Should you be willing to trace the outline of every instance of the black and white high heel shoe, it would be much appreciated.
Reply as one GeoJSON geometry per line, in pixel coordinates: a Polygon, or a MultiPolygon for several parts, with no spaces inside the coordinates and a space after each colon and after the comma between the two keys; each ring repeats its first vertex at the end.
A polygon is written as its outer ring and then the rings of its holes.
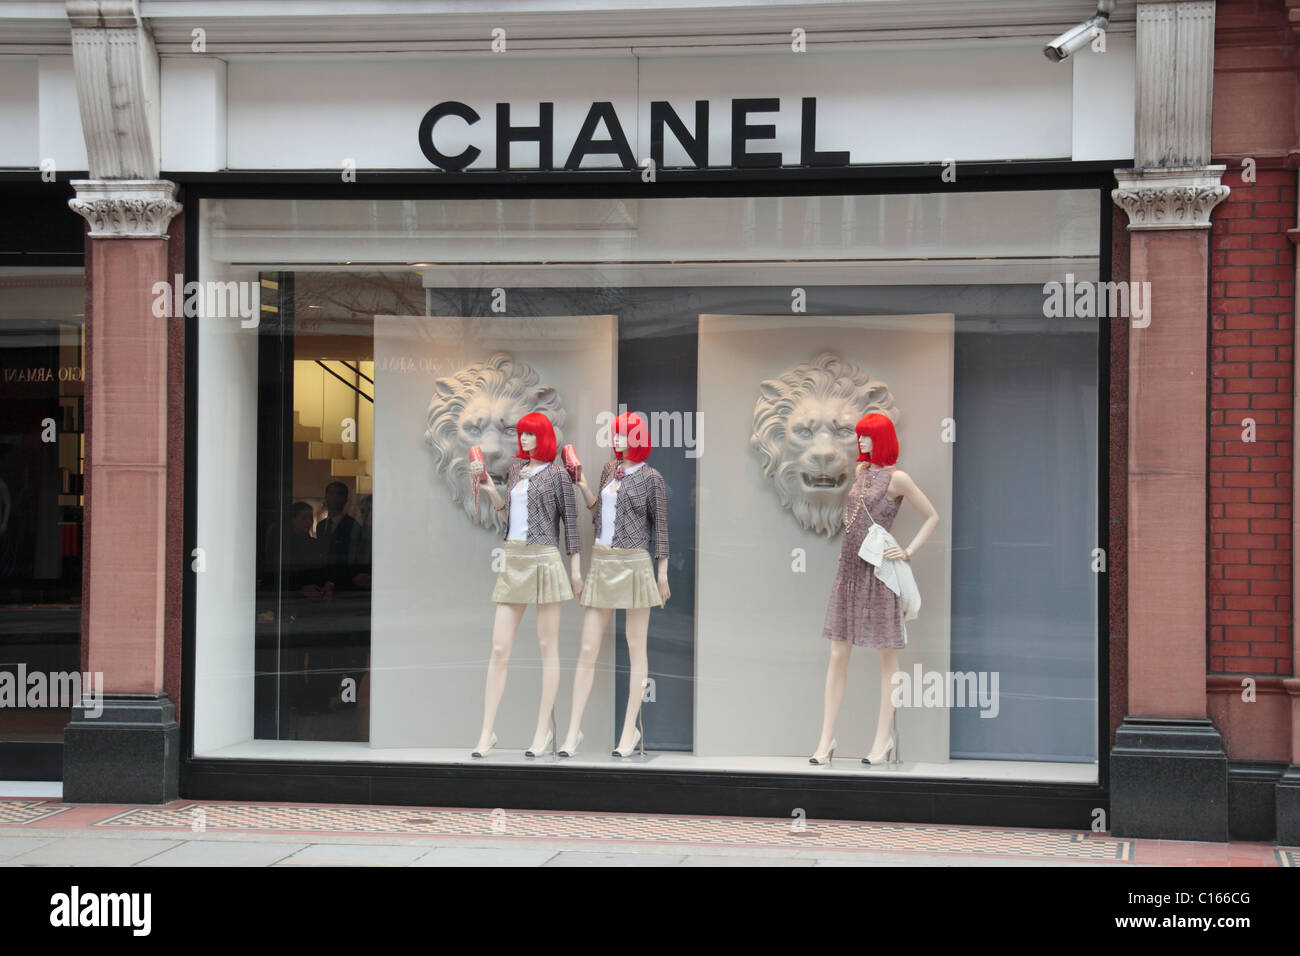
{"type": "Polygon", "coordinates": [[[578,748],[581,747],[584,738],[583,733],[580,729],[579,731],[577,741],[577,745],[571,750],[566,749],[558,751],[558,756],[561,757],[566,758],[574,756],[578,753],[578,748]]]}
{"type": "Polygon", "coordinates": [[[546,740],[539,750],[535,750],[531,747],[523,753],[527,757],[532,757],[545,756],[548,749],[554,750],[553,746],[554,734],[552,730],[548,730],[546,740]]]}
{"type": "Polygon", "coordinates": [[[863,764],[878,766],[888,765],[895,766],[901,765],[901,758],[898,744],[899,738],[896,710],[891,722],[890,741],[889,746],[884,755],[875,761],[871,760],[869,755],[861,760],[863,764]]]}
{"type": "Polygon", "coordinates": [[[644,756],[644,747],[641,743],[642,739],[642,734],[639,728],[635,731],[635,735],[631,745],[625,752],[617,748],[611,751],[611,755],[616,757],[623,758],[630,756],[637,750],[639,744],[641,744],[640,749],[641,755],[644,756]]]}
{"type": "Polygon", "coordinates": [[[889,745],[883,756],[873,761],[869,755],[861,759],[863,764],[876,766],[878,765],[895,764],[899,762],[895,757],[896,747],[896,739],[892,731],[889,745]]]}
{"type": "Polygon", "coordinates": [[[474,758],[482,758],[487,756],[495,746],[497,742],[497,735],[493,732],[490,742],[487,747],[481,750],[474,750],[471,755],[474,758]]]}
{"type": "Polygon", "coordinates": [[[833,759],[837,746],[837,740],[833,739],[827,753],[823,755],[815,754],[809,758],[809,763],[815,765],[830,765],[833,759]]]}
{"type": "Polygon", "coordinates": [[[644,758],[645,753],[642,715],[642,711],[638,709],[637,718],[637,725],[634,738],[626,753],[618,748],[611,751],[612,756],[623,758],[629,756],[639,748],[640,752],[640,756],[644,758]]]}

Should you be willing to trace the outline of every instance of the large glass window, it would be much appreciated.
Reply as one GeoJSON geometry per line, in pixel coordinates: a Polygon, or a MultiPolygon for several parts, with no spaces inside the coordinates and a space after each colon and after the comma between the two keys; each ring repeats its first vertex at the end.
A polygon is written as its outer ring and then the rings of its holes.
{"type": "Polygon", "coordinates": [[[1098,319],[1052,309],[1046,284],[1097,282],[1101,192],[1047,190],[934,194],[727,198],[357,201],[205,200],[201,204],[197,530],[208,564],[197,580],[196,752],[203,756],[516,764],[933,776],[1095,782],[1098,758],[1098,319]],[[551,434],[581,462],[586,488],[548,450],[551,434]],[[621,414],[632,413],[629,452],[619,461],[621,414]],[[527,433],[541,445],[534,458],[519,457],[527,433]]]}
{"type": "MultiPolygon", "coordinates": [[[[80,268],[21,269],[0,267],[0,743],[60,743],[82,680],[80,650],[82,565],[81,552],[84,493],[84,275],[80,268]]],[[[7,750],[14,773],[29,773],[33,766],[14,749],[7,750]]]]}

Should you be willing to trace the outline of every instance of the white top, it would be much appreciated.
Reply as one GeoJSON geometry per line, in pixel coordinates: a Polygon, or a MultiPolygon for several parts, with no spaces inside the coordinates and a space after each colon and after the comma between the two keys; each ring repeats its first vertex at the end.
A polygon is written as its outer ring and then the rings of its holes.
{"type": "MultiPolygon", "coordinates": [[[[601,530],[595,541],[600,544],[611,547],[616,524],[616,514],[618,481],[612,479],[601,492],[601,530]]],[[[625,477],[641,468],[646,463],[640,462],[625,467],[624,473],[625,477]]]]}
{"type": "Polygon", "coordinates": [[[529,479],[525,477],[518,481],[511,492],[509,510],[509,525],[508,540],[527,541],[528,525],[528,495],[529,479]]]}

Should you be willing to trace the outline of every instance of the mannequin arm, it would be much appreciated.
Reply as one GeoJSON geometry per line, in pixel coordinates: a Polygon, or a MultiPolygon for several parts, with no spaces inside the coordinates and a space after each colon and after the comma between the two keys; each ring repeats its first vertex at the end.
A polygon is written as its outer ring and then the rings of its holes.
{"type": "Polygon", "coordinates": [[[488,496],[496,510],[502,510],[505,506],[505,500],[497,489],[494,479],[493,481],[489,475],[489,480],[481,486],[483,490],[488,496]]]}
{"type": "Polygon", "coordinates": [[[668,560],[666,556],[657,560],[657,582],[661,600],[661,608],[665,605],[671,594],[669,587],[667,572],[668,564],[668,560]]]}
{"type": "Polygon", "coordinates": [[[583,586],[583,582],[581,574],[581,555],[578,551],[569,556],[570,562],[570,569],[571,583],[575,598],[580,598],[583,586]]]}
{"type": "Polygon", "coordinates": [[[906,472],[895,471],[890,483],[889,493],[891,497],[904,497],[926,520],[906,549],[900,549],[901,553],[892,554],[893,549],[886,550],[885,558],[909,560],[919,547],[925,543],[939,522],[940,517],[933,505],[906,472]]]}
{"type": "MultiPolygon", "coordinates": [[[[504,506],[504,499],[497,489],[494,478],[489,474],[486,481],[480,486],[488,496],[494,508],[500,511],[504,506]]],[[[470,462],[470,473],[476,479],[483,473],[484,469],[482,462],[470,462]]]]}
{"type": "Polygon", "coordinates": [[[592,492],[588,483],[585,471],[579,480],[575,485],[581,493],[587,507],[591,509],[595,507],[597,498],[596,494],[592,492]]]}

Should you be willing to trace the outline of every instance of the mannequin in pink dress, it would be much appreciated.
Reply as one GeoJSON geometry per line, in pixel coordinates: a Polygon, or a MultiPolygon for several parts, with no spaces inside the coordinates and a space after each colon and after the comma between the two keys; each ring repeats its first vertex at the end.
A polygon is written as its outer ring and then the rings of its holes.
{"type": "Polygon", "coordinates": [[[877,648],[881,663],[881,702],[874,741],[863,763],[880,765],[895,754],[898,744],[893,732],[892,678],[898,669],[898,651],[905,643],[899,597],[874,576],[874,568],[857,553],[873,521],[889,530],[905,499],[926,519],[907,548],[891,547],[883,552],[886,559],[907,561],[929,537],[940,520],[936,509],[911,478],[895,466],[900,449],[892,420],[883,414],[868,414],[856,426],[860,453],[855,480],[846,502],[841,554],[822,635],[831,641],[831,654],[827,672],[822,733],[811,764],[828,765],[836,747],[834,726],[844,696],[850,651],[855,646],[877,648]]]}

